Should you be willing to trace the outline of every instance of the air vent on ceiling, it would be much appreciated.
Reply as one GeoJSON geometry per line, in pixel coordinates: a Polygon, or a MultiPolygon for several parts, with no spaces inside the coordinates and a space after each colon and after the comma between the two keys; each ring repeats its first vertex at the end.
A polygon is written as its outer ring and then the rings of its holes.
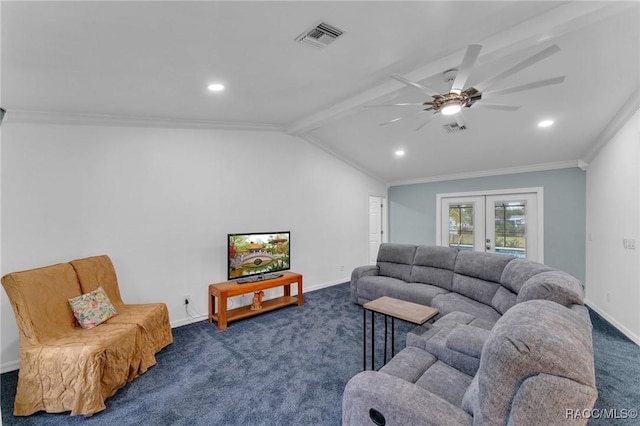
{"type": "Polygon", "coordinates": [[[297,37],[295,40],[301,43],[317,48],[323,48],[330,44],[339,37],[344,34],[344,31],[326,23],[323,22],[307,30],[297,37]]]}
{"type": "Polygon", "coordinates": [[[451,124],[447,124],[443,125],[444,130],[448,133],[450,134],[460,132],[467,129],[468,128],[464,125],[461,126],[457,123],[449,123],[451,124]]]}

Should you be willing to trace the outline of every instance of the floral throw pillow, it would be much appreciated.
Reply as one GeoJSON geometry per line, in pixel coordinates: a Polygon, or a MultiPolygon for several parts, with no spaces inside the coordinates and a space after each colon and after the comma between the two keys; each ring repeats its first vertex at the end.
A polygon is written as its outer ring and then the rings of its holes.
{"type": "Polygon", "coordinates": [[[81,327],[86,329],[90,329],[98,325],[117,314],[115,309],[102,287],[98,287],[96,290],[68,300],[75,317],[81,327]]]}

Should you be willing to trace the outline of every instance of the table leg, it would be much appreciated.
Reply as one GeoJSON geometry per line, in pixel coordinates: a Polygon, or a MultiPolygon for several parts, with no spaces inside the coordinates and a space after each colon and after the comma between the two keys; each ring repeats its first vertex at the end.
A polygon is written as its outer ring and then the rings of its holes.
{"type": "Polygon", "coordinates": [[[209,305],[208,322],[211,323],[213,322],[213,317],[215,306],[215,297],[213,294],[209,293],[209,305]]]}
{"type": "Polygon", "coordinates": [[[392,329],[391,333],[392,333],[391,341],[392,349],[392,357],[396,356],[395,355],[395,325],[394,323],[395,317],[392,317],[392,326],[391,324],[392,329]]]}
{"type": "Polygon", "coordinates": [[[219,298],[218,315],[218,328],[220,331],[227,329],[227,298],[226,294],[222,294],[219,298]]]}
{"type": "Polygon", "coordinates": [[[298,296],[297,294],[298,300],[298,306],[302,306],[303,304],[303,283],[302,278],[301,276],[298,280],[298,296]]]}
{"type": "Polygon", "coordinates": [[[375,371],[375,365],[374,358],[375,354],[374,339],[374,328],[375,324],[374,317],[374,311],[371,311],[371,369],[375,371]]]}
{"type": "Polygon", "coordinates": [[[363,371],[367,370],[366,369],[366,309],[363,308],[363,371]]]}
{"type": "Polygon", "coordinates": [[[384,323],[385,327],[384,334],[384,361],[383,365],[386,364],[387,360],[387,333],[388,335],[387,326],[387,315],[384,315],[384,323]]]}

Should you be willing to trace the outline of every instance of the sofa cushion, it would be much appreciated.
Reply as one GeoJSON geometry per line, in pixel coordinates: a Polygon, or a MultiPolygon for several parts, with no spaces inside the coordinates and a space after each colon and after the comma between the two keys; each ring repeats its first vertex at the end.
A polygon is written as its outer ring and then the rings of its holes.
{"type": "Polygon", "coordinates": [[[410,281],[416,283],[421,283],[434,285],[448,291],[452,290],[454,272],[446,269],[442,269],[426,266],[413,266],[411,273],[410,281]]]}
{"type": "Polygon", "coordinates": [[[453,279],[452,291],[460,294],[487,305],[491,306],[492,301],[496,293],[501,286],[497,283],[469,276],[459,274],[455,273],[453,279]]]}
{"type": "Polygon", "coordinates": [[[440,360],[471,376],[475,374],[479,367],[479,356],[472,356],[457,350],[455,343],[448,344],[448,340],[451,334],[457,329],[462,326],[467,327],[471,330],[476,330],[477,334],[485,336],[489,331],[494,323],[478,319],[473,315],[462,312],[452,312],[440,318],[433,324],[427,324],[416,327],[407,334],[406,345],[424,349],[435,356],[440,360]]]}
{"type": "Polygon", "coordinates": [[[565,306],[569,306],[573,304],[583,305],[584,291],[582,285],[578,279],[563,271],[549,271],[538,274],[527,280],[520,290],[517,297],[517,304],[525,301],[539,299],[550,300],[565,306]]]}
{"type": "Polygon", "coordinates": [[[16,318],[21,336],[31,344],[36,345],[48,340],[63,336],[77,328],[75,317],[69,308],[68,299],[81,295],[82,293],[75,271],[69,263],[63,263],[45,267],[7,274],[1,280],[16,311],[21,313],[16,318]]]}
{"type": "Polygon", "coordinates": [[[387,296],[420,304],[430,306],[433,299],[436,295],[449,293],[448,291],[438,287],[426,284],[413,283],[409,283],[393,278],[378,276],[369,276],[360,278],[357,293],[358,299],[371,301],[383,296],[387,296]]]}
{"type": "Polygon", "coordinates": [[[510,308],[516,304],[517,295],[504,287],[500,286],[492,299],[491,304],[497,311],[503,314],[510,308]]]}
{"type": "Polygon", "coordinates": [[[499,283],[504,269],[508,263],[515,259],[514,257],[497,255],[489,253],[470,251],[460,251],[456,259],[454,271],[458,274],[469,276],[492,282],[499,283]]]}
{"type": "Polygon", "coordinates": [[[457,293],[452,292],[450,293],[437,295],[433,298],[431,306],[439,309],[441,315],[445,315],[452,312],[459,311],[473,315],[477,318],[485,320],[489,322],[494,323],[500,318],[501,314],[492,307],[469,298],[457,293]]]}
{"type": "Polygon", "coordinates": [[[416,251],[410,280],[413,282],[432,284],[450,291],[452,287],[453,271],[458,250],[454,248],[434,246],[418,246],[416,251]]]}
{"type": "Polygon", "coordinates": [[[459,250],[455,248],[440,246],[418,246],[416,250],[413,265],[426,266],[441,269],[445,269],[453,271],[459,250]]]}
{"type": "Polygon", "coordinates": [[[380,371],[402,379],[415,384],[420,378],[438,359],[428,352],[415,347],[407,347],[398,353],[386,364],[380,370],[380,371]]]}
{"type": "Polygon", "coordinates": [[[503,286],[513,292],[518,293],[526,281],[533,276],[543,272],[554,270],[551,267],[528,259],[514,259],[505,266],[500,281],[503,286]]]}
{"type": "Polygon", "coordinates": [[[379,270],[379,275],[395,278],[406,282],[410,281],[412,265],[416,250],[416,245],[383,243],[381,244],[378,252],[377,263],[379,270]]]}
{"type": "Polygon", "coordinates": [[[439,360],[428,352],[418,348],[409,346],[404,349],[394,356],[391,361],[381,368],[381,372],[400,378],[423,388],[459,407],[466,390],[472,381],[472,377],[461,372],[439,360]]]}
{"type": "Polygon", "coordinates": [[[90,329],[101,324],[118,313],[110,301],[102,287],[98,287],[97,289],[88,293],[69,299],[69,304],[74,315],[80,326],[85,329],[90,329]]]}
{"type": "Polygon", "coordinates": [[[445,343],[446,347],[454,351],[479,359],[482,351],[483,345],[490,335],[490,331],[482,328],[466,325],[457,325],[447,337],[445,343]]]}
{"type": "Polygon", "coordinates": [[[116,272],[111,259],[106,255],[100,255],[81,259],[77,259],[70,262],[76,273],[83,293],[87,293],[92,291],[99,287],[103,288],[115,308],[119,311],[124,305],[120,292],[116,272]]]}
{"type": "Polygon", "coordinates": [[[460,252],[457,257],[454,270],[455,272],[453,279],[452,291],[456,292],[489,306],[492,306],[493,299],[501,285],[499,283],[502,273],[505,267],[513,258],[508,256],[501,256],[490,253],[474,252],[460,252]]]}
{"type": "Polygon", "coordinates": [[[456,406],[461,406],[465,392],[471,384],[473,377],[462,372],[454,368],[439,360],[428,369],[424,373],[415,384],[435,394],[456,406]]]}

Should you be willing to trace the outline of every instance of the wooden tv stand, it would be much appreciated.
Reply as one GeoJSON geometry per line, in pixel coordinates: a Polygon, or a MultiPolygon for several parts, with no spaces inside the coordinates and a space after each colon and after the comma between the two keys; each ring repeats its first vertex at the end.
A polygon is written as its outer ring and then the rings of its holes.
{"type": "Polygon", "coordinates": [[[211,284],[210,283],[208,292],[209,304],[209,324],[216,320],[219,330],[225,330],[228,322],[246,318],[283,307],[295,304],[299,306],[303,306],[303,279],[301,274],[290,272],[284,272],[282,276],[277,278],[247,283],[240,284],[236,281],[229,281],[211,284]],[[264,301],[260,310],[251,310],[249,306],[245,306],[227,311],[227,298],[281,286],[284,286],[284,295],[276,298],[264,301]],[[297,282],[297,297],[291,296],[291,285],[297,282]],[[218,309],[215,313],[216,298],[218,298],[218,309]]]}

